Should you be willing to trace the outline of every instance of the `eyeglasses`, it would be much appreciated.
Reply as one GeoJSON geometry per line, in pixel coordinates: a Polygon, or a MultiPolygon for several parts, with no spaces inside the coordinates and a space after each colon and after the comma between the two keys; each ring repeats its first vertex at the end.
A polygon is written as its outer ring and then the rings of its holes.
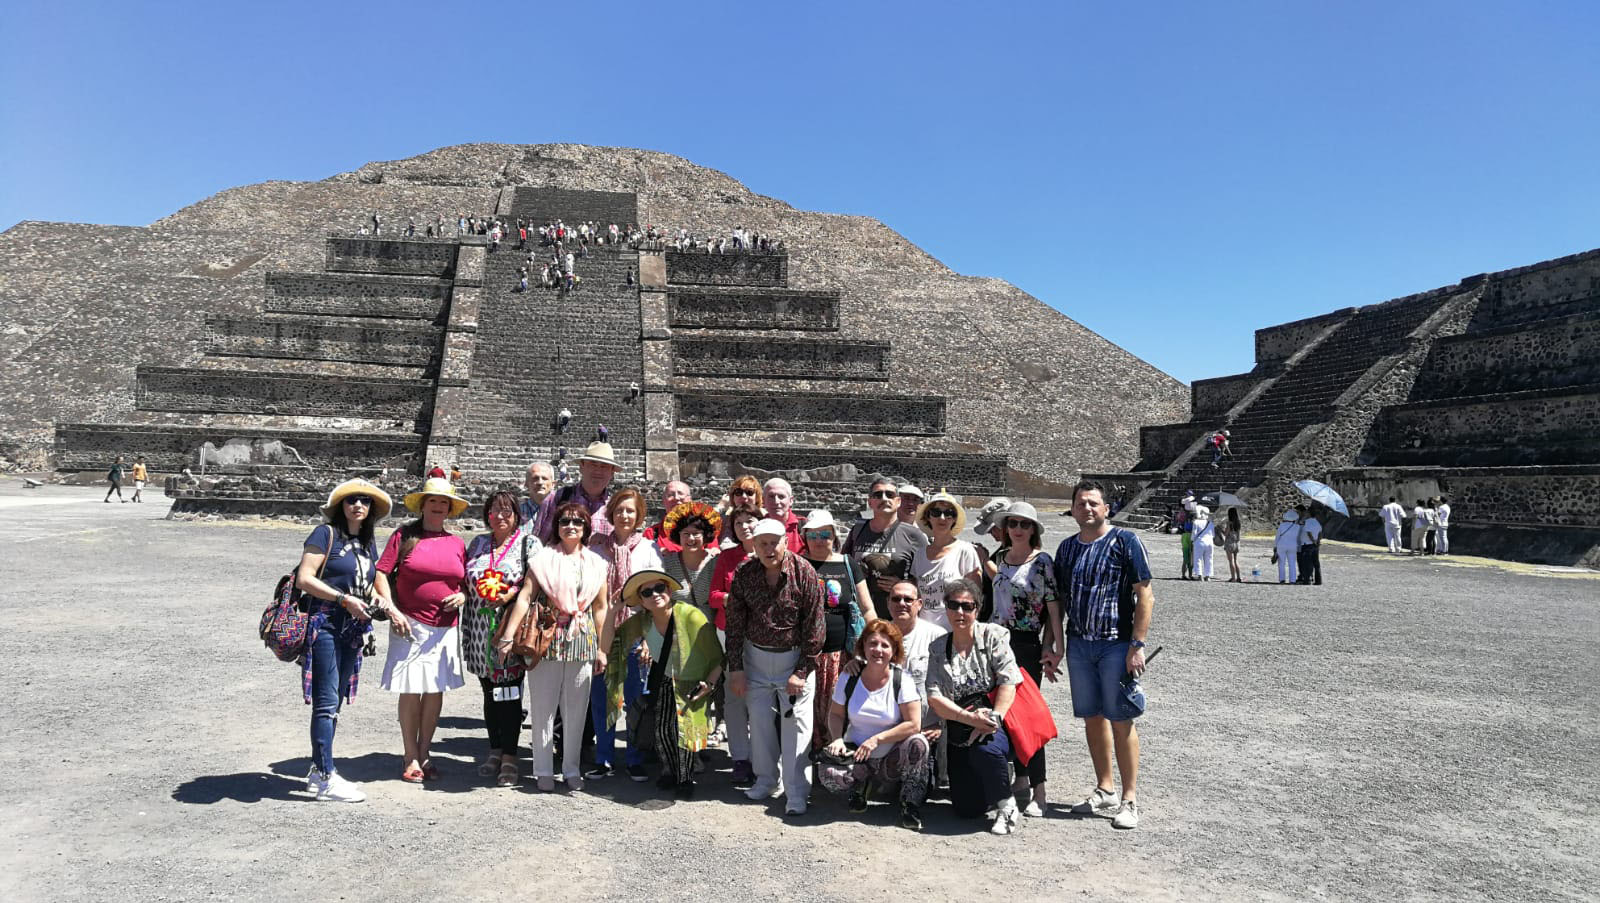
{"type": "Polygon", "coordinates": [[[953,509],[941,508],[931,509],[927,513],[929,518],[953,519],[956,517],[956,513],[953,509]]]}
{"type": "Polygon", "coordinates": [[[670,594],[670,589],[667,583],[663,582],[659,582],[650,586],[644,587],[639,590],[639,594],[641,598],[652,598],[658,596],[665,596],[670,594]]]}
{"type": "Polygon", "coordinates": [[[729,495],[736,496],[755,497],[757,494],[756,490],[747,488],[733,489],[729,495]]]}
{"type": "Polygon", "coordinates": [[[870,493],[868,497],[875,499],[891,499],[899,497],[899,492],[892,490],[878,490],[870,493]]]}
{"type": "Polygon", "coordinates": [[[807,530],[803,532],[803,538],[807,540],[821,540],[833,538],[833,530],[807,530]]]}
{"type": "Polygon", "coordinates": [[[360,504],[371,508],[372,500],[370,497],[361,495],[347,497],[343,500],[345,505],[351,505],[360,504]]]}
{"type": "Polygon", "coordinates": [[[497,507],[492,509],[488,512],[489,516],[494,517],[516,516],[516,509],[508,507],[497,507]]]}
{"type": "Polygon", "coordinates": [[[977,611],[979,606],[976,602],[955,602],[946,604],[946,608],[952,611],[966,613],[973,613],[977,611]]]}
{"type": "Polygon", "coordinates": [[[583,519],[574,517],[560,518],[557,523],[559,527],[566,527],[571,526],[580,528],[586,525],[587,521],[583,519]]]}
{"type": "Polygon", "coordinates": [[[901,595],[891,595],[888,600],[892,603],[910,603],[918,601],[918,597],[900,594],[901,595]]]}
{"type": "Polygon", "coordinates": [[[1006,529],[1024,529],[1032,526],[1032,522],[1024,519],[1008,518],[1003,522],[1006,529]]]}

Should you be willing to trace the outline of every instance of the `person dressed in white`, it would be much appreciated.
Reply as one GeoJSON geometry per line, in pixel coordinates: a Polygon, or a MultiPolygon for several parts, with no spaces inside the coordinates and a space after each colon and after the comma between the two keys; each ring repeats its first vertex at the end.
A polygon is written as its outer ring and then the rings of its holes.
{"type": "Polygon", "coordinates": [[[1411,535],[1411,555],[1420,555],[1425,553],[1425,537],[1434,515],[1431,509],[1426,507],[1426,500],[1418,499],[1412,513],[1413,521],[1411,535]]]}
{"type": "Polygon", "coordinates": [[[1447,498],[1441,497],[1435,510],[1436,514],[1436,525],[1435,548],[1436,554],[1447,554],[1449,549],[1448,533],[1449,521],[1451,510],[1447,498]]]}
{"type": "Polygon", "coordinates": [[[1403,550],[1402,535],[1402,527],[1405,517],[1405,510],[1397,501],[1395,497],[1390,497],[1388,503],[1380,509],[1380,516],[1384,526],[1387,548],[1390,553],[1398,553],[1403,550]]]}
{"type": "Polygon", "coordinates": [[[1321,585],[1320,556],[1320,546],[1322,527],[1319,521],[1310,510],[1302,513],[1299,543],[1298,582],[1305,585],[1321,585]]]}
{"type": "Polygon", "coordinates": [[[1210,509],[1203,505],[1196,504],[1192,510],[1192,542],[1194,569],[1194,574],[1197,578],[1208,581],[1212,578],[1213,570],[1215,525],[1210,509]]]}
{"type": "Polygon", "coordinates": [[[1298,581],[1297,558],[1298,554],[1300,526],[1297,511],[1289,510],[1284,513],[1276,531],[1274,548],[1278,566],[1279,583],[1293,583],[1298,581]]]}

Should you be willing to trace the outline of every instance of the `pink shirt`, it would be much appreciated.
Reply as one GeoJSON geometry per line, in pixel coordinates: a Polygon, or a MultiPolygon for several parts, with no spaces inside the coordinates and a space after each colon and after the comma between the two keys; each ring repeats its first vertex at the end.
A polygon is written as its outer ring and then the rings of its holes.
{"type": "Polygon", "coordinates": [[[465,576],[465,544],[460,537],[449,533],[424,534],[408,555],[398,574],[393,572],[399,551],[401,531],[396,530],[389,539],[377,565],[378,570],[390,575],[395,604],[407,616],[433,627],[455,626],[459,613],[442,607],[443,598],[462,590],[465,576]]]}

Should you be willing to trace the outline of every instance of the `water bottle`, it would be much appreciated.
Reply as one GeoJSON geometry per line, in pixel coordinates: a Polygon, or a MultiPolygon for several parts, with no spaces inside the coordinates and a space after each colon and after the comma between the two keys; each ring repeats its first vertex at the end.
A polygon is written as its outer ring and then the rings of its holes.
{"type": "Polygon", "coordinates": [[[1259,582],[1260,576],[1260,571],[1259,566],[1253,567],[1251,572],[1252,578],[1252,582],[1259,582]]]}

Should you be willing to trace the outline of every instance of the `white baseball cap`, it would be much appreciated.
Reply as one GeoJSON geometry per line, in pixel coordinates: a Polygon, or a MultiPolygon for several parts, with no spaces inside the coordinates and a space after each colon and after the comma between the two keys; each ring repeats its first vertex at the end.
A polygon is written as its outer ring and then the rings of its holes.
{"type": "Polygon", "coordinates": [[[784,523],[772,518],[765,518],[758,522],[751,535],[752,538],[769,535],[781,538],[787,535],[784,523]]]}

